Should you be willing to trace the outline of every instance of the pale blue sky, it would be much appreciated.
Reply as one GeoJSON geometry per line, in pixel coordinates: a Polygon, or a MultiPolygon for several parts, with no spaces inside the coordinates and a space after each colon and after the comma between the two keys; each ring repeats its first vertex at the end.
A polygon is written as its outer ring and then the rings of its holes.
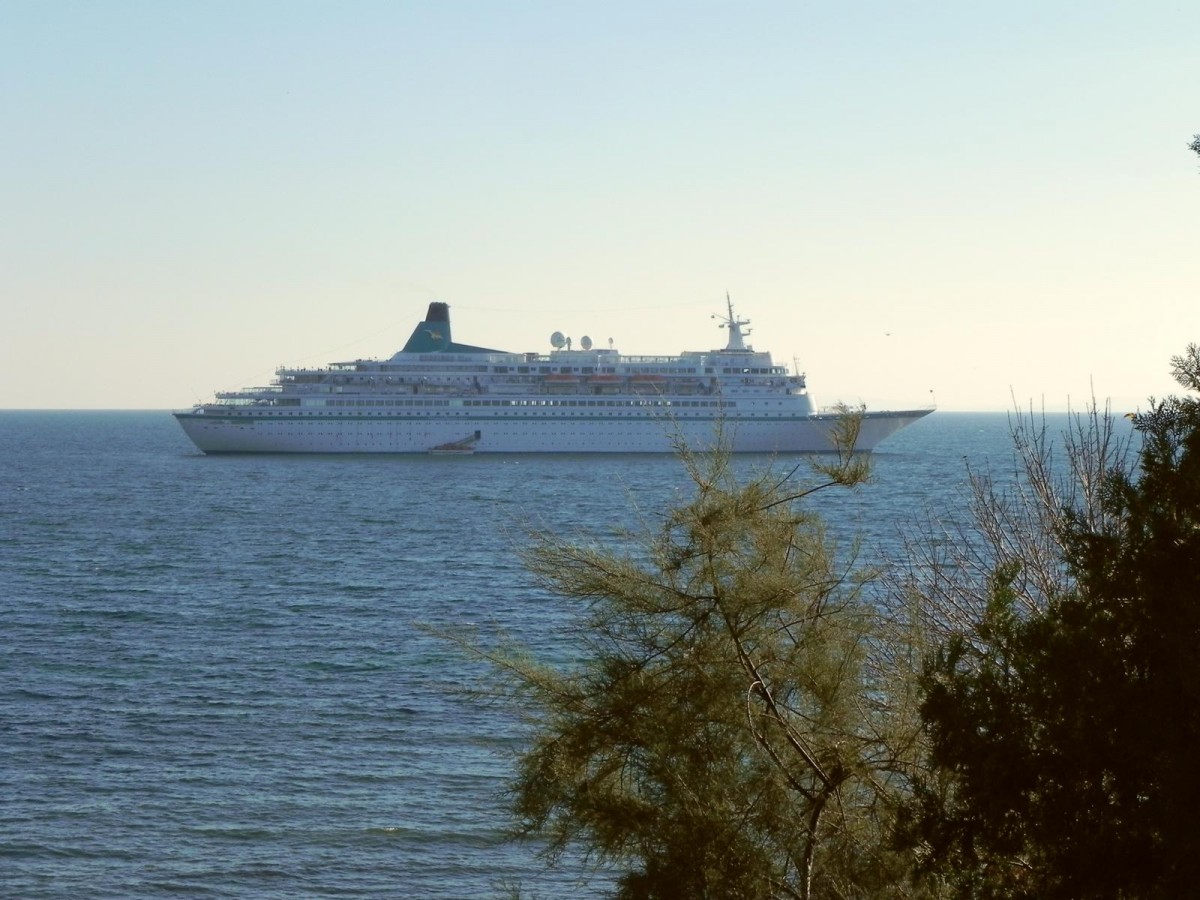
{"type": "Polygon", "coordinates": [[[1173,390],[1167,360],[1200,334],[1200,160],[1185,147],[1200,127],[1200,4],[1189,2],[824,3],[512,2],[0,2],[0,408],[166,408],[187,406],[219,389],[268,381],[275,366],[391,355],[434,298],[451,304],[456,339],[515,351],[544,350],[554,329],[643,354],[722,345],[709,314],[722,311],[726,289],[755,327],[750,342],[805,370],[818,403],[863,400],[876,409],[925,405],[932,389],[941,409],[1002,410],[1031,400],[1054,410],[1096,394],[1123,410],[1173,390]]]}

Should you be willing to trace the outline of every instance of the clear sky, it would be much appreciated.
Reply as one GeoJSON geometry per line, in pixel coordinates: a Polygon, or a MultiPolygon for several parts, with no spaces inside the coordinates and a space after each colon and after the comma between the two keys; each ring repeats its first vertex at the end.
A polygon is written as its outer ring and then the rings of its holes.
{"type": "Polygon", "coordinates": [[[1057,410],[1096,395],[1123,411],[1174,390],[1168,358],[1200,338],[1200,160],[1186,146],[1200,127],[1200,2],[1116,2],[701,2],[522,0],[484,2],[0,1],[0,408],[180,408],[237,385],[266,383],[277,366],[392,355],[434,298],[450,303],[456,340],[517,351],[546,350],[552,330],[641,354],[723,346],[712,318],[729,290],[739,313],[753,320],[752,344],[805,371],[818,404],[842,399],[884,409],[936,403],[946,410],[1006,410],[1015,400],[1057,410]]]}

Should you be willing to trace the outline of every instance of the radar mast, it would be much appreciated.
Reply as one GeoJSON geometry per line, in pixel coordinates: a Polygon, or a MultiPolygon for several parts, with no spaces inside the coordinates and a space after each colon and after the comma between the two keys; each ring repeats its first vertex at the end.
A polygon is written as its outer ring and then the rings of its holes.
{"type": "Polygon", "coordinates": [[[727,291],[727,302],[728,316],[722,316],[714,314],[711,318],[720,319],[719,327],[728,329],[729,335],[725,351],[750,351],[753,349],[745,344],[744,338],[752,332],[748,329],[743,331],[743,326],[751,325],[750,320],[744,320],[735,316],[729,294],[727,291]]]}

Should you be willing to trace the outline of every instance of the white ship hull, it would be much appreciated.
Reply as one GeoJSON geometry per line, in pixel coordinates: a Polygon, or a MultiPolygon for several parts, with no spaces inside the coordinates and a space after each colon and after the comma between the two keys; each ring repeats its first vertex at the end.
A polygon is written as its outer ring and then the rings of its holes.
{"type": "MultiPolygon", "coordinates": [[[[205,413],[176,413],[177,419],[196,446],[207,453],[429,453],[444,447],[460,446],[476,453],[661,453],[673,451],[681,439],[691,449],[708,449],[721,441],[734,453],[826,452],[835,450],[829,434],[834,415],[819,415],[796,418],[725,418],[654,415],[622,416],[601,419],[564,414],[479,417],[465,414],[443,418],[388,415],[256,415],[243,413],[228,415],[205,413]]],[[[928,409],[865,414],[856,448],[868,452],[893,433],[929,413],[928,409]]]]}

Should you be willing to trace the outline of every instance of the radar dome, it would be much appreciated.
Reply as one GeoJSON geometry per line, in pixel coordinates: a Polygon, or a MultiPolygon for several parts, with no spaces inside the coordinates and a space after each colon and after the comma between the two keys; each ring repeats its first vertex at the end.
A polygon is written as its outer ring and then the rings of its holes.
{"type": "Polygon", "coordinates": [[[593,345],[592,339],[586,335],[581,338],[580,342],[580,346],[585,350],[590,350],[593,345]]]}
{"type": "Polygon", "coordinates": [[[550,343],[554,348],[559,349],[565,345],[566,339],[562,332],[556,331],[550,336],[550,343]]]}

